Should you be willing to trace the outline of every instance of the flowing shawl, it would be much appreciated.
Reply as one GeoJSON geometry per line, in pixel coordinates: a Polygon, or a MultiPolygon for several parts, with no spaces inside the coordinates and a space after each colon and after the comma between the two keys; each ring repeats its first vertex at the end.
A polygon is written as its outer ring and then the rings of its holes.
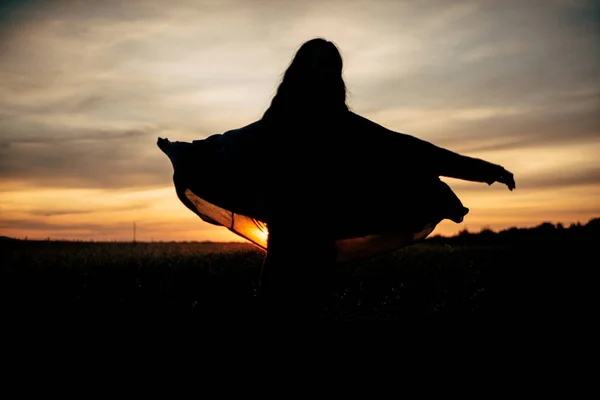
{"type": "MultiPolygon", "coordinates": [[[[297,191],[303,194],[303,202],[289,202],[289,223],[304,232],[326,225],[334,229],[339,262],[364,258],[398,249],[425,239],[443,219],[448,219],[460,224],[469,211],[446,183],[438,178],[444,176],[478,182],[493,183],[501,167],[482,160],[460,155],[409,135],[393,131],[349,111],[346,121],[325,145],[330,153],[333,173],[329,173],[326,186],[315,187],[305,183],[297,191]],[[328,204],[327,208],[310,219],[298,208],[307,203],[308,209],[318,209],[320,204],[328,204]]],[[[267,248],[269,210],[268,191],[263,172],[268,158],[265,132],[261,120],[243,127],[190,142],[173,142],[159,137],[157,145],[169,157],[174,170],[173,179],[177,196],[184,205],[207,223],[226,228],[263,249],[267,248]]],[[[292,138],[318,147],[321,141],[307,133],[304,138],[292,138]]],[[[290,158],[294,159],[292,147],[277,150],[290,153],[290,158]]],[[[302,155],[306,161],[310,163],[310,155],[302,155]]],[[[310,246],[310,237],[306,237],[306,244],[310,246]]]]}

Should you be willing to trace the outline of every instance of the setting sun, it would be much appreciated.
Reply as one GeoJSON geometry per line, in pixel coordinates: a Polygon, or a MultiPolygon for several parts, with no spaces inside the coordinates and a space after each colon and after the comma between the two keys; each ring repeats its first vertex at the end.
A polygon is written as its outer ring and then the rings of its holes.
{"type": "Polygon", "coordinates": [[[260,242],[265,244],[264,247],[266,247],[266,245],[268,238],[268,229],[267,231],[265,226],[264,230],[257,228],[256,237],[259,238],[260,242]]]}

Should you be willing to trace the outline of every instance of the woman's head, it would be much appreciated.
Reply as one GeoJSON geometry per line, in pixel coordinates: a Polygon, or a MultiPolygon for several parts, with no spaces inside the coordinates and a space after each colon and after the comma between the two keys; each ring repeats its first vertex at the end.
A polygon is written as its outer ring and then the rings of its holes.
{"type": "Polygon", "coordinates": [[[316,38],[306,42],[299,48],[286,71],[270,106],[264,116],[274,113],[279,114],[290,114],[312,112],[331,112],[341,110],[347,110],[346,101],[346,87],[342,76],[343,64],[341,55],[335,44],[322,38],[316,38]]]}
{"type": "Polygon", "coordinates": [[[311,84],[315,81],[330,81],[341,78],[342,74],[343,62],[340,54],[337,48],[333,43],[321,38],[315,38],[304,43],[298,50],[285,74],[284,79],[289,79],[304,83],[311,84]]]}

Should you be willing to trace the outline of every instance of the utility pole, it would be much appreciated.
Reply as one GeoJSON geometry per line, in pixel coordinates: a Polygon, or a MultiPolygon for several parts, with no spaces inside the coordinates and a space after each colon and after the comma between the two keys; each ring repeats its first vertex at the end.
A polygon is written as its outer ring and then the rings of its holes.
{"type": "Polygon", "coordinates": [[[135,245],[136,241],[136,224],[137,223],[133,222],[133,242],[135,245]]]}

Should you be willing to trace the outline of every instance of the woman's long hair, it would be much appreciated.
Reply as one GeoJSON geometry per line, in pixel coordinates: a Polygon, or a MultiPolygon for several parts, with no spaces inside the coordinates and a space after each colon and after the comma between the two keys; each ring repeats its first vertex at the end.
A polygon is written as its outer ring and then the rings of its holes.
{"type": "Polygon", "coordinates": [[[261,120],[286,125],[293,125],[303,120],[327,117],[348,110],[346,103],[346,86],[342,77],[343,63],[341,55],[335,44],[322,38],[316,38],[306,42],[300,47],[286,71],[274,97],[269,107],[263,115],[261,120]]]}
{"type": "MultiPolygon", "coordinates": [[[[272,227],[278,225],[301,231],[304,227],[302,223],[295,226],[290,219],[290,212],[301,220],[308,218],[315,218],[321,222],[319,229],[324,236],[328,231],[321,213],[330,208],[326,200],[317,203],[312,198],[316,187],[326,190],[332,163],[331,149],[336,137],[335,133],[343,131],[335,126],[343,120],[343,115],[349,111],[346,102],[346,87],[342,77],[342,59],[337,47],[332,43],[320,37],[304,43],[298,50],[286,71],[271,103],[261,119],[264,155],[258,158],[263,165],[268,208],[270,213],[267,223],[272,227]]],[[[321,193],[324,199],[332,197],[321,193]]]]}

